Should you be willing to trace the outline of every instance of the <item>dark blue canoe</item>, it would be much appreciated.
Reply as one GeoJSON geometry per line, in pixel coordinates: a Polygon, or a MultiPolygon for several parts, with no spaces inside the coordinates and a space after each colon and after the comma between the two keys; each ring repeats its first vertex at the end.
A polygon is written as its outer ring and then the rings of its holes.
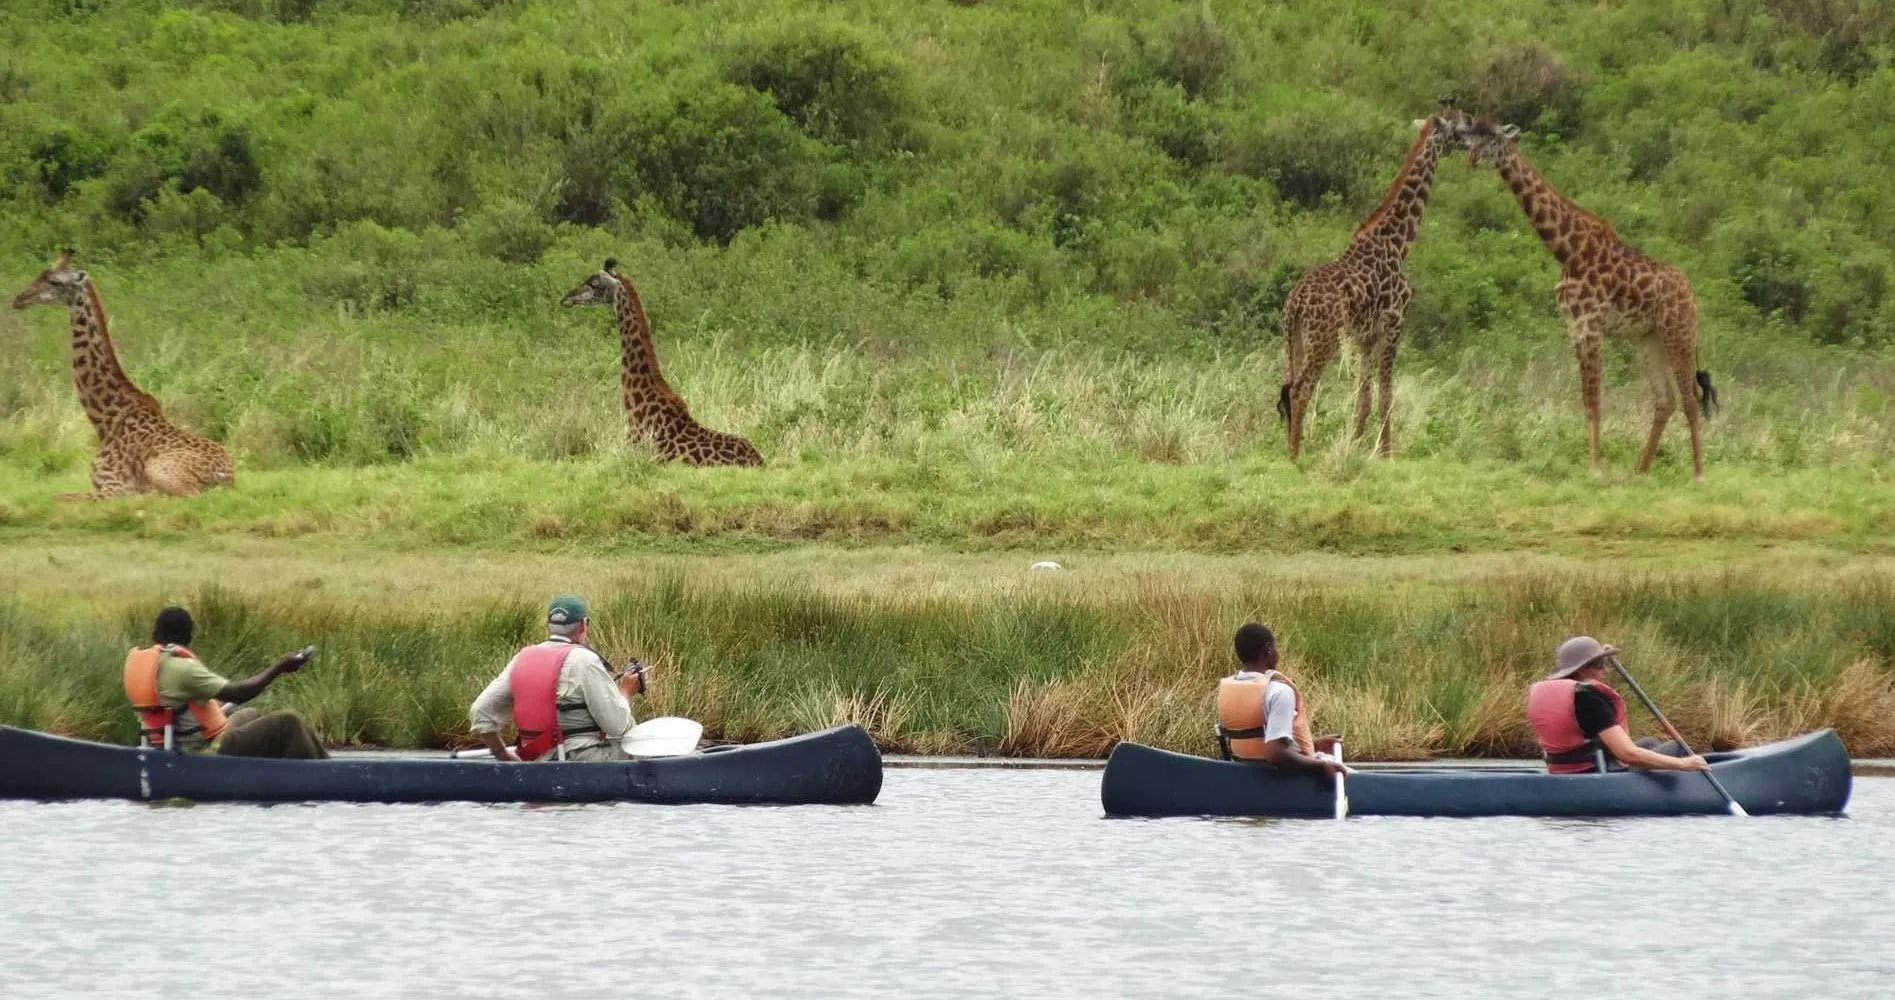
{"type": "Polygon", "coordinates": [[[182,754],[109,745],[0,726],[0,798],[57,799],[121,798],[139,800],[188,799],[197,801],[414,803],[419,802],[634,802],[729,804],[868,804],[876,800],[882,781],[881,757],[865,729],[852,725],[787,739],[669,758],[616,762],[503,764],[435,758],[347,757],[311,761],[182,754]]]}
{"type": "MultiPolygon", "coordinates": [[[[1349,814],[1445,817],[1509,816],[1606,817],[1727,813],[1725,801],[1703,775],[1683,772],[1622,772],[1586,775],[1549,775],[1537,767],[1436,769],[1414,768],[1362,771],[1346,779],[1349,814]]],[[[1334,788],[1328,780],[1305,773],[1284,773],[1267,766],[1229,762],[1175,753],[1133,743],[1120,743],[1113,749],[1103,774],[1101,796],[1106,814],[1114,816],[1237,816],[1333,818],[1334,788]]],[[[1850,760],[1834,730],[1825,730],[1736,752],[1706,754],[1717,777],[1750,814],[1838,814],[1845,808],[1851,789],[1850,760]]]]}

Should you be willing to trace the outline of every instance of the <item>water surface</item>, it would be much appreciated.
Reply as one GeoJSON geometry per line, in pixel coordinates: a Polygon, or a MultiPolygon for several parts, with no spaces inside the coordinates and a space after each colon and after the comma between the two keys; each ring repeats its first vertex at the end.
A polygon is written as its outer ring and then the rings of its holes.
{"type": "Polygon", "coordinates": [[[115,802],[0,805],[0,997],[18,997],[1013,997],[1261,996],[1519,998],[1626,996],[1887,998],[1895,994],[1895,779],[1857,779],[1849,818],[1586,820],[1360,818],[1352,821],[1102,820],[1096,772],[890,770],[877,807],[152,806],[115,802]]]}

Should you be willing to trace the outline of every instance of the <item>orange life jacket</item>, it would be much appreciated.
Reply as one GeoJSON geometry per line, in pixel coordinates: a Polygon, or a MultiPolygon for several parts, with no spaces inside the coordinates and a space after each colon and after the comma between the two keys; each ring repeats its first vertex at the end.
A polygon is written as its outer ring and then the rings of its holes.
{"type": "Polygon", "coordinates": [[[1301,692],[1282,674],[1272,670],[1261,673],[1245,671],[1220,680],[1217,695],[1217,728],[1220,747],[1225,759],[1262,760],[1264,747],[1264,698],[1271,680],[1287,684],[1295,695],[1295,715],[1292,727],[1292,737],[1299,750],[1306,755],[1314,753],[1314,744],[1301,692]]]}
{"type": "Polygon", "coordinates": [[[550,641],[521,649],[516,655],[509,677],[509,685],[514,701],[514,720],[518,733],[517,755],[524,761],[532,761],[556,750],[569,735],[598,731],[597,726],[564,730],[557,719],[560,711],[587,707],[582,702],[563,704],[557,701],[558,684],[566,659],[579,644],[565,641],[550,641]]]}
{"type": "MultiPolygon", "coordinates": [[[[124,690],[140,720],[142,739],[153,748],[172,749],[177,709],[165,704],[158,691],[158,674],[163,661],[166,656],[197,659],[187,647],[168,645],[132,649],[128,654],[123,671],[124,690]]],[[[199,725],[199,732],[206,743],[213,740],[225,729],[226,717],[221,705],[215,699],[204,701],[188,701],[186,707],[199,725]]]]}
{"type": "Polygon", "coordinates": [[[1608,685],[1576,681],[1569,678],[1539,681],[1529,688],[1526,705],[1527,718],[1541,746],[1549,773],[1568,774],[1596,772],[1606,766],[1609,753],[1600,742],[1587,736],[1578,723],[1575,707],[1576,696],[1581,686],[1605,695],[1615,709],[1616,725],[1626,726],[1626,705],[1617,691],[1608,685]]]}

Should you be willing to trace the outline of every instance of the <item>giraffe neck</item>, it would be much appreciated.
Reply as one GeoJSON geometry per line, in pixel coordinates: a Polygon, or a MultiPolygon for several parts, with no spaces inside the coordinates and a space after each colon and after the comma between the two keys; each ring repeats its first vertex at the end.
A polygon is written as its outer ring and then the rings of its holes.
{"type": "Polygon", "coordinates": [[[1564,268],[1575,258],[1582,243],[1591,240],[1609,244],[1617,242],[1616,234],[1605,220],[1585,210],[1556,190],[1513,144],[1509,143],[1497,166],[1500,176],[1508,185],[1525,215],[1544,244],[1564,268]]]}
{"type": "Polygon", "coordinates": [[[148,398],[126,375],[119,363],[109,335],[106,317],[96,288],[88,278],[83,285],[82,294],[70,303],[72,360],[75,385],[83,408],[96,430],[103,432],[108,424],[123,416],[129,407],[139,405],[148,398]]]}
{"type": "Polygon", "coordinates": [[[1431,119],[1424,124],[1406,156],[1401,169],[1377,209],[1359,226],[1352,240],[1352,246],[1374,245],[1392,252],[1397,261],[1404,259],[1418,232],[1431,190],[1433,175],[1437,160],[1437,149],[1433,141],[1435,122],[1431,119]]]}
{"type": "Polygon", "coordinates": [[[622,359],[622,386],[627,393],[656,388],[669,392],[669,387],[661,375],[649,321],[639,296],[628,279],[614,274],[620,290],[614,301],[614,306],[620,338],[622,359]]]}

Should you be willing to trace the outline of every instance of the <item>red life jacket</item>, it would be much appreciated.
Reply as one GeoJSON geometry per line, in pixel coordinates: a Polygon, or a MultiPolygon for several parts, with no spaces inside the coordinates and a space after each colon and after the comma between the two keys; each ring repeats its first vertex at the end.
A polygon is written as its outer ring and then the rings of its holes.
{"type": "Polygon", "coordinates": [[[1617,726],[1626,727],[1626,708],[1622,697],[1611,686],[1561,678],[1536,682],[1529,690],[1526,702],[1527,718],[1542,748],[1548,772],[1558,774],[1588,773],[1596,771],[1610,754],[1596,739],[1588,738],[1580,727],[1576,716],[1575,699],[1581,685],[1604,695],[1613,704],[1617,726]]]}
{"type": "Polygon", "coordinates": [[[517,755],[524,761],[534,760],[547,754],[564,742],[568,734],[559,725],[558,716],[560,709],[584,708],[584,703],[560,704],[557,700],[558,683],[566,659],[578,644],[564,641],[554,641],[523,648],[517,653],[510,674],[509,684],[514,703],[514,719],[518,734],[517,755]]]}
{"type": "MultiPolygon", "coordinates": [[[[175,749],[168,744],[175,725],[178,710],[165,704],[157,691],[159,669],[166,656],[197,659],[187,647],[173,645],[136,648],[129,652],[124,665],[122,679],[125,692],[140,720],[141,736],[149,746],[162,749],[175,749]]],[[[204,701],[190,701],[185,705],[198,723],[200,734],[205,742],[214,741],[226,726],[226,717],[222,707],[215,699],[204,701]]]]}

